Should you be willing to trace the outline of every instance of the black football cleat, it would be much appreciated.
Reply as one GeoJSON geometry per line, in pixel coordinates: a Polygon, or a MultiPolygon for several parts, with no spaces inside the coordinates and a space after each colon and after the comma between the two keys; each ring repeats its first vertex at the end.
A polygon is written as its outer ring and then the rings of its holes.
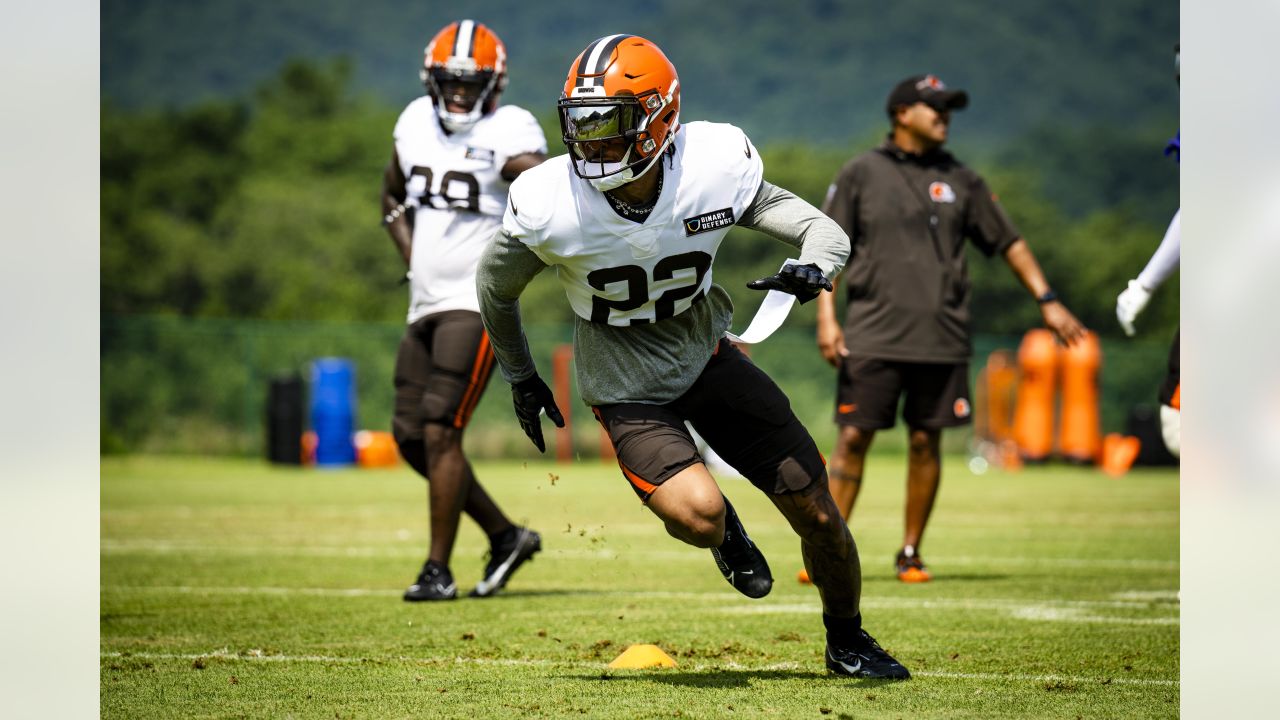
{"type": "Polygon", "coordinates": [[[424,565],[415,583],[406,589],[402,599],[410,602],[452,600],[457,597],[457,591],[456,584],[448,568],[433,561],[428,560],[424,565]]]}
{"type": "Polygon", "coordinates": [[[734,509],[726,497],[725,501],[725,539],[720,547],[711,549],[712,556],[723,577],[737,590],[748,597],[757,599],[768,595],[772,588],[773,580],[767,561],[747,535],[734,509]]]}
{"type": "Polygon", "coordinates": [[[490,558],[485,570],[484,576],[470,593],[469,597],[491,597],[504,587],[517,569],[542,548],[540,534],[526,527],[515,527],[508,534],[507,539],[490,548],[490,558]]]}
{"type": "Polygon", "coordinates": [[[828,670],[834,674],[865,679],[906,680],[911,678],[911,674],[906,668],[890,655],[864,630],[858,630],[856,643],[849,647],[836,647],[829,642],[826,648],[825,659],[828,670]]]}

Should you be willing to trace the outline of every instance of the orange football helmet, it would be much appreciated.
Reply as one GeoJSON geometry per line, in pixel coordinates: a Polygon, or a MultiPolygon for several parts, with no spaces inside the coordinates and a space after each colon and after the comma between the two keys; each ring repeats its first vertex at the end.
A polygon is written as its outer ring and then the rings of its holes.
{"type": "Polygon", "coordinates": [[[505,46],[495,33],[483,24],[468,19],[449,24],[435,35],[426,47],[420,77],[436,106],[436,112],[443,126],[451,132],[462,132],[471,128],[480,118],[496,109],[499,97],[507,82],[506,55],[505,46]],[[450,103],[467,108],[459,113],[447,108],[450,103]]]}
{"type": "Polygon", "coordinates": [[[671,145],[679,128],[680,91],[678,75],[673,65],[654,43],[638,36],[619,34],[596,39],[571,64],[558,107],[563,142],[570,149],[575,172],[601,190],[612,189],[642,176],[671,145]]]}

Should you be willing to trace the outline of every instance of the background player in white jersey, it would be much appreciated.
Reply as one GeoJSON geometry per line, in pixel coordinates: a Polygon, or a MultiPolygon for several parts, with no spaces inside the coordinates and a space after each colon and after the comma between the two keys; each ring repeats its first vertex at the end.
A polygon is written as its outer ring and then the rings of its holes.
{"type": "MultiPolygon", "coordinates": [[[[1131,337],[1136,333],[1135,321],[1148,304],[1152,295],[1180,265],[1180,208],[1174,215],[1159,246],[1139,275],[1129,281],[1126,288],[1117,296],[1116,311],[1118,320],[1126,334],[1131,337]]],[[[1168,358],[1166,375],[1161,384],[1159,391],[1161,431],[1165,444],[1173,455],[1180,456],[1180,330],[1175,335],[1168,358]]],[[[1166,146],[1165,153],[1180,163],[1180,130],[1166,146]]],[[[1180,44],[1175,44],[1175,80],[1180,83],[1180,44]]]]}
{"type": "Polygon", "coordinates": [[[478,314],[474,277],[477,261],[500,223],[510,181],[546,158],[546,140],[536,120],[524,109],[498,104],[507,80],[505,46],[485,25],[464,19],[446,26],[427,44],[421,76],[428,93],[407,105],[394,128],[394,153],[384,176],[383,196],[384,224],[410,269],[410,304],[407,329],[399,347],[395,372],[396,401],[393,430],[403,458],[428,481],[431,544],[428,557],[415,583],[404,592],[405,601],[450,600],[457,594],[449,563],[462,511],[474,519],[490,539],[490,557],[484,577],[470,594],[481,597],[497,593],[519,566],[540,549],[539,533],[513,524],[478,482],[462,450],[462,435],[491,375],[494,358],[478,314]]]}
{"type": "Polygon", "coordinates": [[[538,375],[520,324],[518,298],[529,281],[546,267],[554,266],[576,315],[574,349],[580,389],[613,441],[622,471],[636,493],[676,539],[711,550],[716,565],[733,587],[751,598],[763,597],[773,586],[769,567],[700,458],[686,421],[730,464],[766,493],[801,538],[804,561],[821,594],[827,635],[826,664],[836,674],[904,680],[911,675],[862,629],[859,608],[861,577],[856,546],[830,495],[822,456],[777,386],[725,338],[733,311],[725,290],[712,283],[711,264],[720,243],[733,225],[754,227],[800,249],[800,262],[749,286],[789,292],[804,301],[816,297],[846,260],[850,244],[840,228],[803,200],[764,181],[760,157],[742,131],[730,125],[697,122],[681,126],[679,81],[674,67],[653,43],[631,35],[611,35],[593,42],[573,61],[558,110],[569,153],[531,170],[513,185],[502,229],[482,258],[477,276],[482,314],[505,378],[512,384],[517,416],[538,450],[545,450],[539,415],[544,410],[558,426],[564,422],[550,390],[538,375]]]}

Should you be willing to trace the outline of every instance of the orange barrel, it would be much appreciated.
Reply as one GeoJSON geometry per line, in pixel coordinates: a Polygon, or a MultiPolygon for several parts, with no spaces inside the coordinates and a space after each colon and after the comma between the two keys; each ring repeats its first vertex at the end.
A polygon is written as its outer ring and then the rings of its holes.
{"type": "Polygon", "coordinates": [[[1098,377],[1102,362],[1101,349],[1097,336],[1091,332],[1087,332],[1080,341],[1062,351],[1062,389],[1058,449],[1064,458],[1072,462],[1093,464],[1099,461],[1102,443],[1100,424],[1099,382],[1098,377]]]}
{"type": "Polygon", "coordinates": [[[1018,389],[1013,426],[1014,439],[1022,459],[1033,462],[1047,460],[1053,449],[1053,423],[1056,375],[1058,360],[1058,348],[1052,333],[1046,329],[1033,329],[1025,335],[1018,352],[1018,361],[1021,379],[1018,389]]]}
{"type": "Polygon", "coordinates": [[[559,344],[553,352],[553,393],[555,401],[561,412],[564,422],[564,428],[555,428],[557,461],[561,463],[571,462],[573,458],[572,425],[572,385],[571,370],[573,359],[573,346],[569,344],[559,344]]]}
{"type": "Polygon", "coordinates": [[[1001,349],[993,352],[989,355],[984,374],[987,412],[986,427],[988,438],[995,442],[1000,443],[1013,439],[1013,412],[1016,395],[1018,376],[1015,357],[1012,351],[1001,349]]]}
{"type": "Polygon", "coordinates": [[[973,389],[973,430],[975,438],[980,441],[988,441],[992,439],[989,430],[989,416],[988,383],[987,379],[989,368],[989,364],[978,371],[973,389]]]}

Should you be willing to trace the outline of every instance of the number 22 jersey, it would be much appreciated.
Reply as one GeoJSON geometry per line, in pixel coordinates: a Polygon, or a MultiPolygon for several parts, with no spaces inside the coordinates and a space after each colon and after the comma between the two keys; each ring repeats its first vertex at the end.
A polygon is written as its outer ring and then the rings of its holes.
{"type": "Polygon", "coordinates": [[[431,97],[421,97],[410,103],[402,113],[393,131],[395,146],[406,184],[406,206],[414,209],[411,263],[412,278],[408,323],[445,310],[479,310],[475,289],[475,273],[479,258],[499,226],[507,200],[509,183],[501,178],[501,170],[510,158],[527,153],[546,153],[547,147],[541,128],[530,112],[515,106],[501,106],[465,132],[448,134],[441,128],[431,97]]]}
{"type": "Polygon", "coordinates": [[[674,157],[661,157],[663,181],[655,206],[643,224],[624,219],[614,211],[602,193],[574,174],[568,155],[554,158],[526,172],[512,185],[509,205],[503,221],[503,235],[523,245],[547,266],[554,266],[576,316],[575,355],[583,398],[591,405],[612,402],[665,402],[680,396],[697,375],[732,319],[732,306],[726,293],[712,282],[711,264],[722,241],[752,203],[763,181],[763,166],[757,152],[739,128],[725,124],[694,121],[683,126],[674,140],[674,157]]]}

